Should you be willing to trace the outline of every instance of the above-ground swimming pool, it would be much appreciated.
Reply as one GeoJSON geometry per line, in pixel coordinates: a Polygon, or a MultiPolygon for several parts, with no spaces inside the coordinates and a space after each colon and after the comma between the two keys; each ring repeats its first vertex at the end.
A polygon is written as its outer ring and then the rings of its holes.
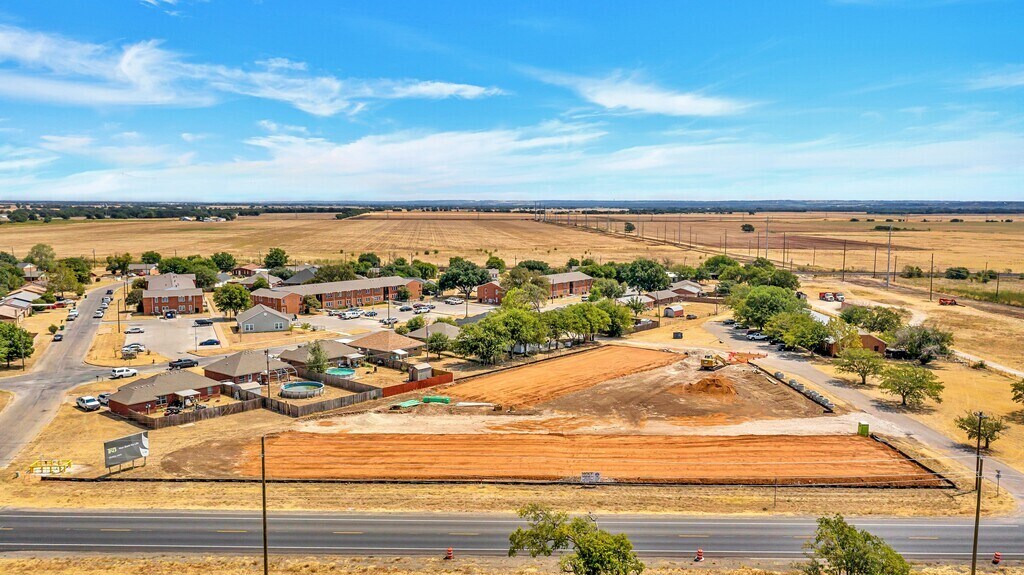
{"type": "Polygon", "coordinates": [[[351,368],[334,367],[326,370],[326,374],[333,375],[343,377],[351,377],[355,375],[355,370],[351,368]]]}
{"type": "Polygon", "coordinates": [[[324,384],[313,381],[300,381],[283,384],[279,395],[284,398],[295,399],[302,399],[309,398],[323,394],[324,388],[324,384]]]}

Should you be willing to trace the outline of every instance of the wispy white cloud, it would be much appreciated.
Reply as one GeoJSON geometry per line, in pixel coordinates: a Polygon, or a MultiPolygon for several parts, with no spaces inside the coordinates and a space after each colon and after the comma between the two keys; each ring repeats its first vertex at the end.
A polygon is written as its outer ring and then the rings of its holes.
{"type": "Polygon", "coordinates": [[[995,71],[990,71],[979,75],[969,80],[967,83],[968,88],[974,90],[1003,89],[1024,87],[1024,65],[1019,65],[1005,68],[995,71]]]}
{"type": "Polygon", "coordinates": [[[569,88],[587,101],[612,111],[681,116],[721,116],[739,114],[751,107],[754,103],[732,98],[711,96],[698,92],[684,92],[667,89],[639,79],[637,75],[618,72],[605,77],[587,77],[532,70],[532,74],[544,82],[569,88]]]}
{"type": "Polygon", "coordinates": [[[21,147],[16,147],[8,145],[0,145],[0,172],[8,173],[34,170],[39,168],[56,160],[57,156],[38,149],[21,147]]]}
{"type": "Polygon", "coordinates": [[[309,133],[309,129],[304,126],[281,124],[265,118],[257,123],[259,126],[268,132],[273,133],[288,133],[304,135],[309,133]]]}
{"type": "Polygon", "coordinates": [[[180,55],[163,47],[159,41],[151,40],[118,47],[80,42],[53,35],[10,26],[0,26],[0,96],[61,104],[95,106],[120,105],[168,105],[188,107],[213,105],[225,93],[238,94],[283,102],[313,115],[332,116],[340,113],[355,114],[372,101],[405,98],[482,98],[501,94],[502,90],[468,84],[410,79],[343,79],[330,75],[307,74],[306,64],[281,58],[264,59],[247,69],[213,64],[189,62],[180,55]]]}
{"type": "Polygon", "coordinates": [[[94,137],[81,135],[45,135],[40,138],[39,148],[65,155],[79,156],[94,159],[104,164],[118,166],[180,165],[188,162],[192,157],[190,153],[180,154],[166,146],[155,146],[138,144],[120,145],[106,145],[98,143],[94,137]]]}
{"type": "Polygon", "coordinates": [[[188,143],[193,143],[204,140],[210,137],[210,135],[205,133],[198,133],[184,132],[180,134],[182,140],[188,143]]]}

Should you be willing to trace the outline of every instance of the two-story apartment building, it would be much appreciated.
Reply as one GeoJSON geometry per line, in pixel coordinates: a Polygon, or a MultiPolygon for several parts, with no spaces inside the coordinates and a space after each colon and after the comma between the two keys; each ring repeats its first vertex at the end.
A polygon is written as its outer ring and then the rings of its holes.
{"type": "Polygon", "coordinates": [[[307,284],[291,286],[283,285],[273,289],[258,289],[251,293],[253,304],[260,304],[285,313],[292,314],[300,313],[303,299],[308,296],[315,297],[322,308],[336,309],[377,304],[395,299],[400,288],[407,288],[411,299],[418,299],[422,292],[422,283],[415,279],[396,276],[307,284]]]}
{"type": "Polygon", "coordinates": [[[585,295],[589,293],[593,284],[593,278],[590,276],[581,272],[567,272],[565,273],[550,274],[542,276],[550,282],[550,297],[552,298],[573,295],[585,295]]]}
{"type": "Polygon", "coordinates": [[[161,274],[147,277],[147,289],[143,291],[142,303],[143,313],[147,315],[161,315],[172,311],[176,313],[201,313],[204,308],[204,300],[202,290],[196,287],[194,274],[161,274]]]}

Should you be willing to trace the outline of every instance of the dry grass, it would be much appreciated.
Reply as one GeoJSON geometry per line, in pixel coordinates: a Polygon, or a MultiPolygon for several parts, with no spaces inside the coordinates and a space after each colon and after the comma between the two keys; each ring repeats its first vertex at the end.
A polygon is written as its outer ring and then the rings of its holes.
{"type": "MultiPolygon", "coordinates": [[[[725,305],[718,307],[719,314],[715,315],[716,305],[703,303],[693,304],[684,304],[686,313],[693,313],[699,316],[697,320],[688,320],[681,318],[659,318],[661,325],[657,328],[636,333],[628,336],[628,341],[637,342],[662,344],[667,347],[695,347],[721,349],[728,349],[727,345],[705,329],[705,324],[712,321],[717,321],[727,316],[731,313],[725,305]],[[683,332],[683,340],[673,339],[673,334],[678,331],[683,332]]],[[[656,310],[644,315],[653,317],[657,314],[656,310]]]]}
{"type": "MultiPolygon", "coordinates": [[[[86,356],[85,363],[92,365],[106,367],[133,367],[153,365],[170,361],[167,357],[149,350],[140,354],[131,359],[122,359],[121,350],[126,341],[126,334],[116,332],[116,325],[105,322],[99,326],[97,333],[86,356]]],[[[81,319],[77,321],[91,321],[87,319],[81,319]]]]}
{"type": "MultiPolygon", "coordinates": [[[[303,556],[271,557],[270,572],[282,575],[363,575],[367,574],[400,575],[454,574],[463,575],[532,575],[558,572],[557,558],[527,558],[467,557],[457,553],[455,561],[445,561],[440,556],[444,550],[439,550],[436,557],[359,557],[303,556]]],[[[25,557],[23,553],[0,558],[0,572],[11,575],[38,575],[42,573],[57,575],[106,575],[113,573],[128,575],[248,575],[262,571],[262,558],[254,556],[226,556],[222,557],[196,556],[150,557],[135,555],[123,557],[96,556],[82,557],[25,557]]],[[[689,560],[647,560],[644,573],[651,575],[680,575],[697,571],[706,575],[798,575],[799,567],[791,562],[710,558],[697,569],[689,560]]],[[[965,575],[970,567],[946,565],[918,565],[914,571],[914,575],[965,575]]],[[[1024,568],[1002,567],[999,572],[1005,575],[1023,575],[1024,568]]]]}
{"type": "MultiPolygon", "coordinates": [[[[955,440],[963,442],[966,450],[972,449],[965,433],[955,426],[954,419],[970,411],[982,411],[989,415],[1007,418],[1012,426],[992,445],[991,454],[1024,472],[1024,411],[1019,404],[1013,403],[1010,387],[1013,379],[989,370],[977,370],[956,362],[937,362],[926,367],[944,383],[943,402],[938,404],[929,401],[923,409],[910,412],[911,416],[955,440]]],[[[837,374],[832,366],[823,362],[818,368],[853,385],[860,383],[855,378],[851,379],[848,374],[837,374]]],[[[898,398],[881,394],[875,386],[865,388],[865,393],[882,401],[896,403],[898,398]]]]}
{"type": "Polygon", "coordinates": [[[14,400],[14,393],[4,390],[0,390],[0,413],[14,400]]]}
{"type": "Polygon", "coordinates": [[[220,347],[202,348],[193,353],[199,356],[208,356],[221,355],[251,349],[263,349],[284,346],[296,346],[313,340],[336,337],[337,333],[324,330],[318,331],[306,330],[296,327],[290,330],[278,332],[240,334],[237,329],[237,324],[232,320],[228,322],[215,321],[214,328],[221,345],[220,347]]]}
{"type": "Polygon", "coordinates": [[[50,325],[63,326],[66,315],[66,309],[55,309],[37,312],[25,319],[21,326],[24,329],[35,335],[33,342],[33,353],[25,359],[23,372],[21,360],[12,362],[9,368],[4,364],[0,364],[0,378],[22,375],[31,369],[52,343],[52,336],[48,329],[50,325]]]}

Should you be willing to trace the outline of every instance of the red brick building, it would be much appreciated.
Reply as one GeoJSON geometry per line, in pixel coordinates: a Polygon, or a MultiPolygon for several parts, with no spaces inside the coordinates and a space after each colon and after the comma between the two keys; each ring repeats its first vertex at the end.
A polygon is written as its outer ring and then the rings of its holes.
{"type": "Polygon", "coordinates": [[[504,295],[504,291],[497,282],[492,281],[476,287],[476,293],[478,302],[492,304],[500,304],[504,295]]]}
{"type": "Polygon", "coordinates": [[[593,284],[593,278],[590,276],[581,272],[565,272],[567,273],[551,274],[543,276],[550,282],[550,297],[552,298],[573,295],[585,295],[589,293],[593,284]]]}
{"type": "Polygon", "coordinates": [[[205,377],[219,382],[242,383],[257,381],[263,381],[263,375],[269,368],[271,380],[278,380],[287,378],[290,373],[294,374],[295,370],[288,364],[276,359],[267,358],[262,350],[246,350],[226,357],[205,367],[204,372],[205,377]]]}
{"type": "Polygon", "coordinates": [[[296,314],[301,311],[302,301],[306,296],[314,296],[322,308],[336,309],[377,304],[396,299],[399,289],[403,287],[408,290],[411,299],[419,299],[422,293],[422,284],[419,280],[392,276],[384,277],[288,286],[284,285],[269,290],[263,289],[256,290],[251,294],[253,302],[264,305],[285,313],[296,314]]]}
{"type": "Polygon", "coordinates": [[[144,290],[142,301],[143,313],[147,315],[160,315],[170,311],[182,314],[201,313],[204,308],[204,301],[202,289],[197,288],[190,289],[160,290],[144,290]]]}
{"type": "Polygon", "coordinates": [[[242,277],[249,277],[254,275],[258,272],[264,270],[260,265],[249,263],[251,264],[246,264],[235,267],[232,271],[234,275],[242,277]]]}
{"type": "Polygon", "coordinates": [[[147,414],[163,410],[168,406],[202,401],[221,395],[221,383],[189,371],[180,370],[166,372],[126,384],[109,397],[108,405],[111,412],[127,417],[132,411],[147,414]]]}
{"type": "Polygon", "coordinates": [[[263,305],[280,312],[290,315],[298,315],[302,310],[302,296],[295,293],[280,291],[273,289],[262,288],[253,291],[250,295],[253,303],[263,305]]]}

